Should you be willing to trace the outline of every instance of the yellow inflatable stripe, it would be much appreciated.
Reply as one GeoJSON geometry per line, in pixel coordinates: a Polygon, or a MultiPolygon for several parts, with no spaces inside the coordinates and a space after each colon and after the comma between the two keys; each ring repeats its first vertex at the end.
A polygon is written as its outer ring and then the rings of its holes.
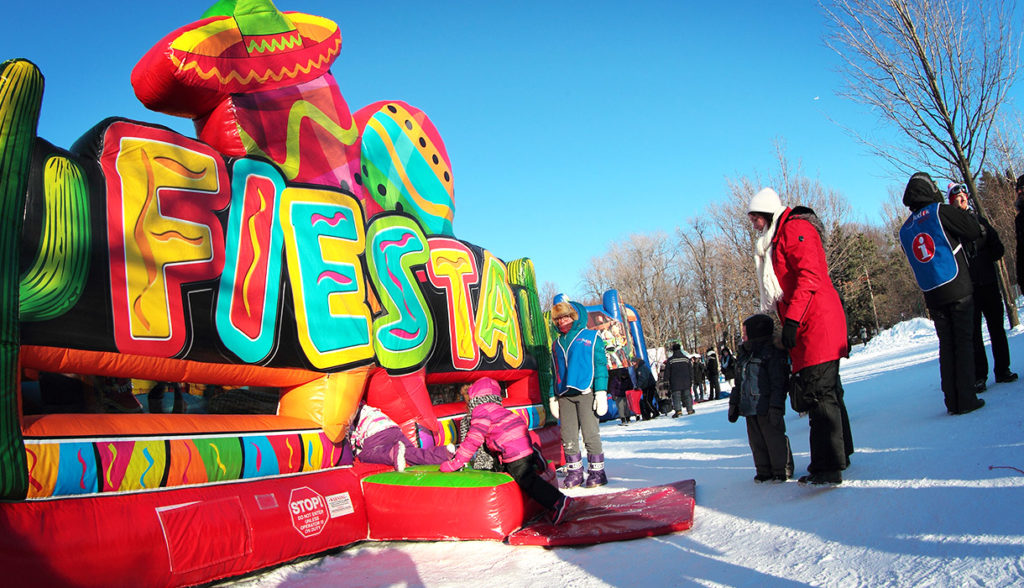
{"type": "MultiPolygon", "coordinates": [[[[215,37],[220,41],[214,45],[225,48],[241,40],[241,34],[236,25],[233,18],[228,17],[185,32],[172,41],[170,45],[171,49],[211,56],[219,55],[221,51],[210,53],[197,50],[202,46],[215,37]]],[[[206,45],[206,49],[210,49],[211,45],[206,45]]]]}
{"type": "MultiPolygon", "coordinates": [[[[420,195],[406,173],[404,166],[395,166],[394,168],[400,176],[402,183],[408,194],[417,205],[428,214],[451,221],[453,217],[453,210],[448,206],[429,202],[420,195]]],[[[402,161],[389,135],[380,123],[371,117],[368,123],[378,134],[392,160],[398,162],[402,161]]]]}
{"type": "Polygon", "coordinates": [[[322,54],[315,60],[310,58],[305,65],[296,64],[293,69],[283,68],[276,72],[266,70],[262,75],[253,70],[243,77],[235,70],[223,75],[216,66],[204,71],[195,60],[188,60],[184,62],[176,53],[171,53],[170,58],[173,64],[178,70],[177,75],[193,70],[199,77],[205,80],[215,79],[223,85],[234,81],[244,85],[255,83],[262,84],[268,80],[279,81],[286,79],[294,79],[300,75],[321,68],[325,63],[329,63],[339,52],[340,46],[340,37],[334,47],[329,49],[326,54],[322,54]]]}
{"type": "Polygon", "coordinates": [[[253,277],[258,268],[257,262],[260,258],[262,252],[257,232],[256,221],[257,217],[267,209],[267,200],[261,189],[257,189],[260,206],[258,211],[248,219],[248,227],[250,239],[253,249],[253,262],[250,267],[246,270],[243,280],[242,290],[246,294],[243,298],[246,315],[251,316],[250,298],[248,295],[253,277]]]}
{"type": "Polygon", "coordinates": [[[286,153],[284,161],[277,161],[262,151],[257,142],[239,126],[240,137],[247,153],[251,155],[257,155],[274,161],[284,172],[287,178],[291,180],[297,176],[300,165],[300,132],[301,122],[307,118],[318,124],[333,137],[345,145],[352,145],[358,139],[358,133],[353,120],[349,129],[344,128],[334,121],[314,104],[304,100],[298,100],[291,107],[287,122],[286,153]]]}
{"type": "Polygon", "coordinates": [[[422,132],[422,127],[412,114],[397,103],[389,103],[398,111],[393,118],[402,126],[402,121],[399,117],[412,121],[416,121],[416,128],[421,131],[420,136],[427,145],[421,146],[419,141],[413,141],[414,146],[421,154],[425,161],[431,162],[431,166],[436,170],[438,177],[446,187],[450,196],[452,191],[452,175],[445,159],[441,156],[440,151],[432,142],[429,136],[424,132],[422,132]],[[438,162],[434,165],[431,158],[436,155],[438,162]],[[448,180],[443,179],[446,171],[448,175],[448,180]]]}

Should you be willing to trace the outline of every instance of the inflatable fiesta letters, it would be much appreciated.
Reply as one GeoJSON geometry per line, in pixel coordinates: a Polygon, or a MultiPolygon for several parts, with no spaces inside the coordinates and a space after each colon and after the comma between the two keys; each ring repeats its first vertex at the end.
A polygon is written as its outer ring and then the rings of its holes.
{"type": "Polygon", "coordinates": [[[339,26],[324,17],[280,11],[268,0],[220,0],[204,16],[164,37],[140,59],[130,76],[137,98],[150,109],[194,120],[195,139],[155,125],[115,117],[101,121],[66,150],[35,136],[44,78],[30,61],[16,58],[0,64],[0,493],[0,565],[24,584],[98,584],[133,574],[138,585],[200,584],[369,537],[358,468],[345,434],[361,399],[385,410],[411,439],[425,446],[450,442],[464,405],[434,394],[487,375],[503,383],[506,405],[524,417],[545,448],[558,446],[543,410],[550,385],[547,330],[530,260],[503,261],[488,251],[455,237],[454,171],[440,134],[426,114],[403,101],[380,101],[352,113],[329,69],[342,50],[339,26]],[[166,561],[149,568],[136,563],[157,541],[166,544],[166,561]],[[300,506],[316,502],[315,526],[287,518],[300,506]],[[184,547],[197,535],[211,542],[200,551],[184,547]]]}

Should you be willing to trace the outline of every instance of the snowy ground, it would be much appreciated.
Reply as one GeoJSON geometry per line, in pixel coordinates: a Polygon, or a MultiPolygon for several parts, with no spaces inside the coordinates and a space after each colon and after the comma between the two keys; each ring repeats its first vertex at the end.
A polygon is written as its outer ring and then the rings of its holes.
{"type": "MultiPolygon", "coordinates": [[[[571,495],[643,487],[692,478],[698,483],[693,529],[678,534],[578,548],[515,547],[493,542],[362,543],[330,556],[282,567],[231,585],[314,587],[326,585],[377,586],[731,586],[1018,586],[1024,584],[1024,474],[1012,468],[1024,469],[1024,381],[996,385],[990,376],[985,408],[963,416],[947,416],[938,384],[937,343],[930,321],[915,319],[883,333],[864,346],[858,346],[841,367],[856,449],[841,486],[826,488],[787,483],[756,484],[743,421],[731,425],[726,419],[727,400],[699,404],[695,415],[678,419],[662,418],[621,428],[611,421],[602,426],[610,484],[598,490],[571,490],[571,495]]],[[[786,421],[799,477],[808,463],[808,422],[789,411],[786,421]]],[[[1024,374],[1024,340],[1020,330],[1009,333],[1013,369],[1024,374]]]]}

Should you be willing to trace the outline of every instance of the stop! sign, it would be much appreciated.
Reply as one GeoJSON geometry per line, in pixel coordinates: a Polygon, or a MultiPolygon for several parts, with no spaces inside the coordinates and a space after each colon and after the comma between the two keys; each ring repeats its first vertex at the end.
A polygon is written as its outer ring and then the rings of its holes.
{"type": "Polygon", "coordinates": [[[330,517],[326,501],[323,496],[308,487],[292,489],[288,504],[292,525],[303,537],[308,538],[320,534],[325,527],[330,517]]]}

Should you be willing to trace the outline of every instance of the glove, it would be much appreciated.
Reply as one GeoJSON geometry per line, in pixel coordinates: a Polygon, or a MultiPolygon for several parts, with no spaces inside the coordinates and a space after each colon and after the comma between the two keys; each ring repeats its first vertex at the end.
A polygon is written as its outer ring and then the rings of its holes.
{"type": "Polygon", "coordinates": [[[730,405],[728,411],[728,419],[730,423],[734,423],[738,421],[739,415],[739,406],[730,405]]]}
{"type": "Polygon", "coordinates": [[[549,410],[552,416],[557,420],[559,417],[558,399],[553,396],[549,400],[549,410]]]}
{"type": "Polygon", "coordinates": [[[784,408],[776,407],[770,407],[768,415],[770,424],[777,429],[783,428],[784,422],[784,408]]]}
{"type": "Polygon", "coordinates": [[[786,318],[782,329],[781,342],[786,349],[793,349],[796,344],[797,331],[799,326],[799,322],[795,320],[786,318]]]}
{"type": "Polygon", "coordinates": [[[594,410],[598,416],[602,416],[606,414],[608,410],[608,406],[607,391],[596,391],[594,394],[594,410]]]}
{"type": "Polygon", "coordinates": [[[455,460],[448,460],[439,465],[439,472],[449,473],[453,472],[461,468],[457,466],[455,460]]]}

